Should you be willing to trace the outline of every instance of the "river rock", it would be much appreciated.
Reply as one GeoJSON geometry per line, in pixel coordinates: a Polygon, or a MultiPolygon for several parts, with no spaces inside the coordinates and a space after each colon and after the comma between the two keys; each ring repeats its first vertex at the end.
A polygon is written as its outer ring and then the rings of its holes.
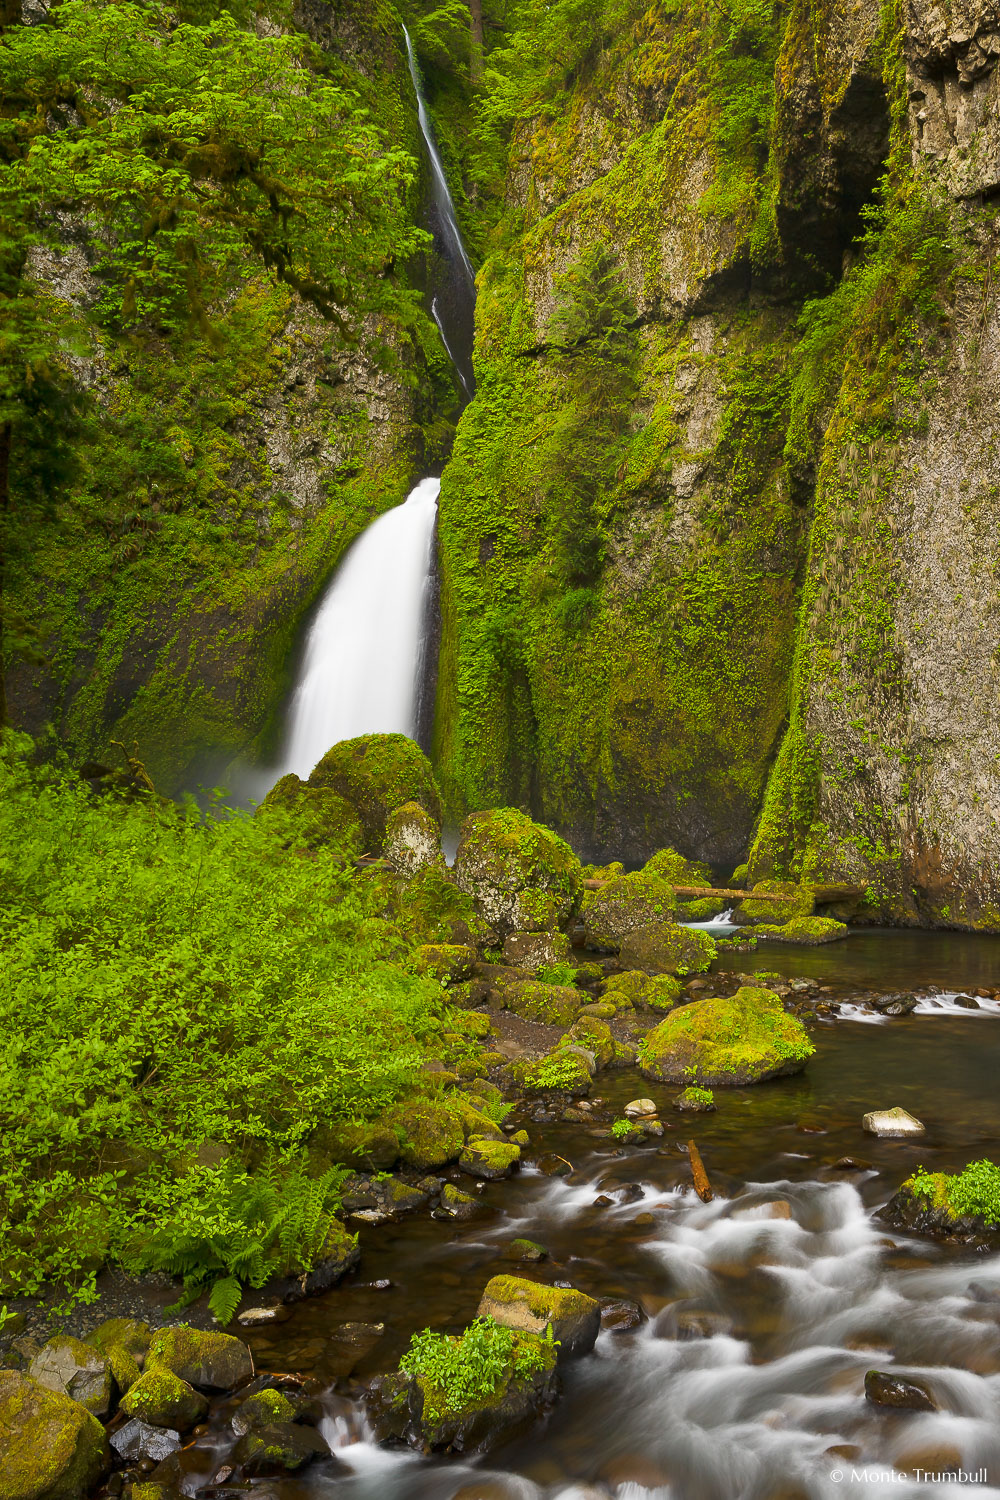
{"type": "Polygon", "coordinates": [[[453,1184],[448,1183],[442,1188],[440,1202],[441,1210],[455,1219],[462,1220],[473,1217],[481,1208],[477,1198],[456,1188],[453,1184]]]}
{"type": "Polygon", "coordinates": [[[572,1173],[573,1167],[569,1161],[556,1153],[551,1152],[543,1154],[539,1157],[536,1164],[539,1170],[546,1176],[564,1177],[572,1173]]]}
{"type": "Polygon", "coordinates": [[[232,1460],[249,1476],[273,1476],[296,1472],[319,1459],[325,1459],[331,1456],[328,1444],[315,1429],[284,1421],[276,1421],[248,1431],[242,1436],[233,1451],[232,1460]]]}
{"type": "Polygon", "coordinates": [[[506,1246],[503,1252],[503,1259],[518,1262],[536,1262],[546,1259],[548,1255],[547,1249],[538,1243],[525,1238],[517,1238],[506,1246]]]}
{"type": "Polygon", "coordinates": [[[110,1441],[112,1447],[121,1459],[132,1460],[148,1459],[158,1464],[182,1448],[182,1441],[178,1431],[150,1424],[138,1418],[133,1418],[112,1434],[110,1441]]]}
{"type": "Polygon", "coordinates": [[[646,1314],[638,1303],[630,1299],[622,1299],[602,1304],[601,1309],[601,1327],[603,1331],[619,1334],[631,1331],[646,1321],[646,1314]]]}
{"type": "Polygon", "coordinates": [[[66,1395],[16,1371],[0,1370],[0,1493],[4,1500],[84,1500],[109,1467],[110,1455],[107,1440],[100,1422],[86,1408],[66,1395]]]}
{"type": "Polygon", "coordinates": [[[671,916],[677,906],[673,887],[657,873],[650,871],[635,871],[618,877],[608,882],[587,905],[585,919],[587,945],[598,950],[617,950],[628,936],[638,931],[661,923],[671,916]]]}
{"type": "Polygon", "coordinates": [[[240,1340],[229,1335],[196,1329],[186,1324],[161,1330],[154,1338],[147,1354],[147,1368],[163,1367],[193,1387],[214,1391],[232,1390],[247,1382],[254,1375],[254,1364],[249,1348],[240,1340]]]}
{"type": "Polygon", "coordinates": [[[397,874],[408,880],[426,866],[445,863],[440,841],[440,827],[434,816],[417,801],[409,801],[396,808],[387,816],[382,855],[397,874]]]}
{"type": "Polygon", "coordinates": [[[112,1378],[110,1362],[106,1356],[90,1345],[68,1335],[57,1335],[48,1341],[40,1352],[31,1360],[28,1372],[31,1377],[51,1390],[62,1392],[83,1406],[95,1416],[102,1419],[110,1413],[112,1401],[112,1378]]]}
{"type": "Polygon", "coordinates": [[[514,808],[502,808],[472,814],[463,823],[453,871],[459,888],[471,895],[480,917],[504,939],[514,932],[524,933],[551,930],[566,926],[578,906],[582,888],[582,874],[579,860],[565,841],[514,808]]]}
{"type": "Polygon", "coordinates": [[[653,1100],[645,1097],[633,1100],[626,1104],[623,1113],[627,1119],[640,1119],[646,1117],[655,1117],[657,1113],[657,1106],[653,1100]]]}
{"type": "Polygon", "coordinates": [[[686,928],[670,921],[632,933],[622,944],[619,955],[622,966],[627,970],[640,970],[651,976],[671,975],[706,972],[717,955],[716,945],[706,932],[698,929],[686,928]]]}
{"type": "Polygon", "coordinates": [[[521,1332],[544,1336],[550,1328],[552,1337],[559,1342],[559,1361],[581,1357],[592,1349],[600,1329],[600,1304],[594,1299],[574,1289],[552,1287],[514,1276],[499,1276],[491,1279],[484,1291],[478,1310],[478,1317],[491,1317],[499,1324],[521,1332]]]}
{"type": "Polygon", "coordinates": [[[559,1381],[555,1371],[556,1347],[536,1340],[536,1348],[545,1362],[544,1367],[518,1377],[512,1368],[490,1398],[478,1400],[459,1410],[442,1412],[428,1410],[427,1393],[424,1381],[411,1379],[401,1372],[384,1376],[373,1383],[369,1396],[369,1410],[379,1436],[400,1438],[421,1451],[444,1448],[463,1454],[485,1453],[528,1429],[555,1401],[559,1393],[559,1381]]]}
{"type": "Polygon", "coordinates": [[[237,1322],[243,1327],[261,1327],[278,1324],[288,1321],[292,1315],[292,1309],[281,1303],[245,1309],[237,1315],[237,1322]]]}
{"type": "Polygon", "coordinates": [[[396,1133],[403,1143],[399,1149],[400,1155],[405,1164],[423,1172],[455,1161],[460,1156],[465,1137],[460,1112],[449,1103],[430,1099],[412,1101],[396,1107],[386,1117],[386,1122],[396,1133]]]}
{"type": "Polygon", "coordinates": [[[173,1428],[183,1432],[194,1426],[208,1411],[208,1402],[191,1385],[168,1369],[151,1364],[122,1398],[121,1405],[126,1414],[161,1428],[173,1428]]]}
{"type": "Polygon", "coordinates": [[[699,1086],[740,1086],[797,1073],[805,1066],[814,1049],[801,1022],[784,1012],[780,999],[769,989],[741,987],[733,997],[696,1000],[673,1011],[647,1036],[640,1050],[640,1067],[645,1076],[669,1082],[684,1082],[693,1078],[699,1086]]]}
{"type": "Polygon", "coordinates": [[[298,1407],[282,1392],[271,1387],[254,1393],[241,1402],[232,1416],[231,1427],[238,1437],[253,1431],[263,1429],[274,1423],[290,1423],[295,1421],[298,1407]]]}
{"type": "Polygon", "coordinates": [[[881,1138],[902,1138],[925,1134],[925,1125],[899,1106],[886,1110],[869,1112],[864,1115],[862,1123],[865,1131],[881,1138]]]}
{"type": "Polygon", "coordinates": [[[520,1159],[520,1147],[510,1142],[474,1137],[469,1139],[459,1158],[460,1170],[480,1179],[495,1180],[509,1175],[520,1159]]]}
{"type": "Polygon", "coordinates": [[[911,993],[891,993],[874,997],[871,1002],[874,1009],[879,1013],[890,1016],[899,1016],[911,1013],[917,1007],[917,998],[911,993]]]}
{"type": "Polygon", "coordinates": [[[922,1383],[896,1375],[895,1373],[870,1370],[865,1374],[865,1396],[870,1403],[878,1406],[921,1411],[937,1410],[937,1404],[922,1383]]]}

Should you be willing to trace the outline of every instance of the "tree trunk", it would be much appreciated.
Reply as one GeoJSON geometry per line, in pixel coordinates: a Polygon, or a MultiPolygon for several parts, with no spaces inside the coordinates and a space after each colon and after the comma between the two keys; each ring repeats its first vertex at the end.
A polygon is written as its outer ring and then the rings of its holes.
{"type": "Polygon", "coordinates": [[[484,38],[482,0],[469,0],[471,32],[471,80],[473,84],[480,84],[483,79],[483,60],[484,38]]]}

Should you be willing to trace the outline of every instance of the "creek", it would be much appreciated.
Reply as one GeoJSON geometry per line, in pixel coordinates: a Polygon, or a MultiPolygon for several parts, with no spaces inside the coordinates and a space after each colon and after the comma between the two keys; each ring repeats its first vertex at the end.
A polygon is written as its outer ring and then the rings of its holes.
{"type": "MultiPolygon", "coordinates": [[[[623,1148],[588,1125],[523,1117],[533,1140],[527,1164],[514,1178],[484,1187],[480,1216],[463,1225],[425,1215],[361,1227],[362,1266],[325,1297],[298,1305],[280,1328],[245,1332],[260,1369],[312,1374],[326,1386],[324,1432],[340,1461],[252,1491],[280,1500],[592,1500],[788,1500],[968,1493],[969,1485],[901,1478],[901,1468],[982,1470],[974,1492],[1000,1497],[1000,1301],[1000,1257],[959,1251],[889,1231],[872,1215],[915,1166],[951,1170],[1000,1151],[996,1080],[1000,1055],[999,1005],[963,1012],[948,992],[997,979],[1000,939],[963,934],[859,933],[832,949],[784,949],[727,958],[725,967],[813,973],[849,1003],[855,986],[884,990],[922,973],[925,993],[915,1014],[865,1025],[848,1003],[838,1019],[812,1025],[817,1052],[803,1075],[751,1088],[717,1091],[716,1113],[681,1117],[670,1108],[676,1090],[651,1084],[634,1071],[600,1074],[594,1089],[615,1116],[637,1094],[655,1099],[666,1136],[623,1148]],[[502,1271],[572,1284],[597,1297],[633,1299],[647,1320],[629,1333],[603,1332],[593,1355],[566,1367],[563,1397],[548,1421],[484,1461],[419,1457],[372,1443],[359,1398],[366,1379],[394,1366],[413,1332],[427,1325],[457,1332],[473,1318],[486,1280],[502,1271]],[[941,1409],[926,1413],[877,1409],[863,1398],[864,1373],[873,1367],[920,1375],[941,1409]],[[863,1112],[898,1104],[924,1119],[928,1133],[918,1141],[877,1140],[862,1133],[863,1112]],[[384,1324],[384,1334],[345,1377],[336,1331],[347,1321],[384,1324]],[[693,1196],[684,1143],[696,1137],[717,1195],[708,1205],[693,1196]],[[549,1259],[521,1268],[504,1259],[504,1248],[518,1235],[542,1243],[549,1259]],[[530,1161],[554,1150],[574,1165],[566,1178],[545,1177],[530,1161]]],[[[189,1495],[206,1483],[228,1451],[222,1426],[185,1453],[189,1495]]]]}

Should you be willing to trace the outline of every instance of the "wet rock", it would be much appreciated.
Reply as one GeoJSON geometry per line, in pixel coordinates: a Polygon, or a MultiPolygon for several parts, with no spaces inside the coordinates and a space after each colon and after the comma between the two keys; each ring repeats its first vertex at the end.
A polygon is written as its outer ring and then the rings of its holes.
{"type": "Polygon", "coordinates": [[[459,1158],[460,1170],[480,1179],[495,1180],[508,1175],[520,1161],[520,1147],[509,1142],[470,1138],[459,1158]]]}
{"type": "Polygon", "coordinates": [[[653,1100],[648,1098],[639,1098],[631,1101],[624,1106],[623,1112],[625,1117],[632,1120],[656,1116],[657,1112],[657,1107],[653,1100]]]}
{"type": "Polygon", "coordinates": [[[578,1016],[582,999],[581,992],[569,985],[551,984],[538,981],[530,981],[513,986],[506,995],[506,1007],[522,1019],[545,1025],[571,1026],[578,1016]]]}
{"type": "Polygon", "coordinates": [[[479,1211],[480,1205],[475,1197],[460,1190],[448,1182],[442,1190],[440,1203],[441,1210],[451,1217],[461,1220],[471,1217],[479,1211]]]}
{"type": "Polygon", "coordinates": [[[745,1218],[757,1220],[791,1220],[792,1216],[791,1207],[787,1200],[781,1199],[765,1201],[742,1206],[737,1204],[731,1209],[731,1218],[745,1218]]]}
{"type": "Polygon", "coordinates": [[[987,1282],[980,1280],[971,1281],[966,1292],[973,1301],[983,1304],[1000,1306],[1000,1284],[993,1282],[987,1282]]]}
{"type": "Polygon", "coordinates": [[[980,1009],[981,1007],[979,1002],[975,997],[963,994],[955,995],[953,1003],[961,1008],[970,1009],[980,1009]]]}
{"type": "Polygon", "coordinates": [[[311,1269],[308,1273],[292,1274],[271,1284],[269,1289],[277,1291],[285,1303],[296,1302],[329,1290],[349,1271],[356,1267],[361,1257],[356,1235],[352,1234],[338,1221],[334,1219],[329,1228],[326,1240],[311,1269]]]}
{"type": "Polygon", "coordinates": [[[77,1402],[98,1418],[105,1418],[110,1412],[112,1400],[112,1379],[110,1362],[105,1355],[90,1345],[66,1335],[58,1335],[48,1341],[30,1362],[28,1373],[35,1381],[51,1390],[61,1392],[77,1402]]]}
{"type": "Polygon", "coordinates": [[[240,1325],[246,1327],[259,1327],[286,1322],[292,1315],[291,1309],[282,1303],[246,1309],[237,1315],[237,1320],[240,1325]]]}
{"type": "Polygon", "coordinates": [[[548,1255],[546,1248],[535,1242],[525,1238],[517,1238],[504,1248],[503,1255],[504,1260],[519,1262],[536,1262],[546,1259],[548,1255]]]}
{"type": "Polygon", "coordinates": [[[881,1138],[902,1138],[925,1134],[925,1125],[899,1106],[887,1110],[873,1111],[864,1114],[862,1123],[865,1131],[881,1138]]]}
{"type": "Polygon", "coordinates": [[[186,1431],[197,1423],[208,1412],[208,1402],[189,1383],[167,1369],[156,1365],[151,1363],[122,1399],[121,1406],[127,1415],[158,1427],[186,1431]]]}
{"type": "Polygon", "coordinates": [[[110,1444],[121,1459],[130,1460],[147,1459],[159,1463],[181,1449],[182,1442],[179,1432],[150,1424],[138,1418],[133,1418],[111,1435],[110,1444]]]}
{"type": "Polygon", "coordinates": [[[897,993],[875,996],[871,1002],[873,1009],[882,1014],[893,1016],[898,1016],[911,1013],[917,1006],[917,998],[911,993],[897,993]]]}
{"type": "Polygon", "coordinates": [[[801,1023],[785,1012],[778,997],[766,989],[741,987],[733,997],[698,1000],[672,1011],[644,1040],[639,1066],[646,1077],[680,1083],[694,1076],[702,1086],[740,1086],[797,1073],[805,1066],[814,1049],[801,1023]]]}
{"type": "Polygon", "coordinates": [[[602,1304],[601,1311],[601,1329],[605,1331],[619,1334],[631,1331],[646,1321],[646,1314],[637,1302],[626,1298],[602,1304]]]}
{"type": "Polygon", "coordinates": [[[116,1348],[122,1348],[135,1358],[144,1357],[153,1336],[153,1330],[144,1321],[121,1317],[106,1320],[97,1326],[87,1337],[85,1342],[107,1353],[116,1348]]]}
{"type": "Polygon", "coordinates": [[[151,1342],[147,1357],[147,1368],[163,1367],[196,1388],[222,1391],[234,1389],[251,1379],[254,1373],[254,1364],[249,1348],[236,1337],[181,1325],[160,1331],[151,1342]]]}
{"type": "Polygon", "coordinates": [[[676,1312],[673,1317],[674,1326],[677,1339],[682,1341],[706,1339],[728,1333],[730,1326],[729,1320],[722,1314],[712,1310],[700,1309],[684,1309],[676,1312]]]}
{"type": "Polygon", "coordinates": [[[911,1410],[926,1411],[938,1410],[937,1404],[923,1384],[888,1372],[869,1370],[865,1376],[865,1396],[870,1403],[877,1406],[911,1410]]]}
{"type": "Polygon", "coordinates": [[[832,1170],[841,1171],[869,1171],[873,1168],[868,1161],[850,1156],[844,1156],[831,1163],[832,1170]]]}
{"type": "Polygon", "coordinates": [[[512,1276],[497,1276],[487,1284],[478,1308],[478,1316],[489,1316],[502,1325],[521,1332],[545,1336],[550,1328],[553,1338],[559,1342],[559,1360],[563,1361],[589,1353],[596,1341],[600,1326],[600,1305],[596,1300],[574,1289],[560,1289],[512,1276]]]}
{"type": "Polygon", "coordinates": [[[243,1436],[249,1432],[265,1428],[274,1423],[290,1423],[295,1421],[298,1407],[281,1391],[274,1389],[264,1389],[249,1396],[238,1406],[231,1420],[232,1429],[237,1436],[243,1436]]]}
{"type": "Polygon", "coordinates": [[[676,1111],[702,1113],[716,1111],[716,1106],[711,1096],[711,1091],[695,1087],[689,1087],[674,1099],[673,1107],[676,1111]]]}
{"type": "Polygon", "coordinates": [[[540,1416],[553,1405],[559,1393],[559,1382],[555,1370],[555,1349],[536,1340],[537,1349],[546,1362],[544,1367],[519,1377],[513,1369],[500,1379],[492,1397],[454,1411],[429,1410],[424,1382],[410,1379],[402,1373],[385,1376],[374,1382],[369,1395],[369,1410],[379,1436],[400,1438],[419,1450],[444,1448],[463,1454],[483,1453],[528,1430],[540,1416]]]}
{"type": "Polygon", "coordinates": [[[111,1458],[102,1424],[89,1411],[67,1396],[15,1371],[0,1370],[0,1452],[3,1458],[0,1474],[0,1494],[7,1500],[82,1500],[107,1470],[111,1458]]]}
{"type": "Polygon", "coordinates": [[[238,1442],[231,1458],[248,1476],[276,1476],[286,1473],[297,1472],[318,1459],[325,1459],[331,1456],[329,1446],[316,1430],[287,1422],[275,1422],[247,1432],[238,1442]]]}
{"type": "Polygon", "coordinates": [[[572,1173],[573,1167],[569,1161],[555,1153],[546,1153],[539,1157],[536,1164],[539,1170],[546,1176],[564,1177],[572,1173]]]}
{"type": "Polygon", "coordinates": [[[593,1200],[593,1206],[599,1208],[605,1208],[614,1206],[614,1199],[607,1194],[603,1193],[593,1200]]]}
{"type": "MultiPolygon", "coordinates": [[[[963,1455],[957,1447],[948,1444],[925,1441],[904,1446],[893,1454],[893,1468],[905,1472],[919,1474],[923,1484],[928,1484],[928,1476],[958,1475],[964,1466],[963,1455]]],[[[936,1478],[930,1484],[937,1484],[936,1478]]]]}

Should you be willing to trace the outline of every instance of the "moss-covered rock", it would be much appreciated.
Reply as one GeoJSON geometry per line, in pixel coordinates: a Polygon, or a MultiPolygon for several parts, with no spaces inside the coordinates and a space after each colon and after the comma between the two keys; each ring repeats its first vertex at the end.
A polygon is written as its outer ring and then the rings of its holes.
{"type": "Polygon", "coordinates": [[[461,1119],[466,1138],[479,1137],[487,1139],[506,1140],[506,1136],[500,1126],[496,1124],[470,1099],[469,1103],[461,1107],[461,1119]]]}
{"type": "Polygon", "coordinates": [[[672,886],[658,874],[648,871],[637,871],[617,877],[599,890],[585,912],[587,945],[599,949],[617,950],[629,935],[666,921],[675,910],[676,900],[672,886]]]}
{"type": "Polygon", "coordinates": [[[396,1130],[384,1118],[369,1122],[336,1122],[316,1128],[311,1139],[312,1146],[329,1157],[332,1162],[368,1171],[390,1170],[399,1159],[400,1143],[396,1130]]]}
{"type": "Polygon", "coordinates": [[[732,919],[737,925],[764,924],[779,926],[798,918],[811,916],[814,910],[815,900],[811,887],[784,880],[762,880],[754,885],[750,894],[735,906],[732,919]],[[754,899],[755,893],[769,893],[782,899],[754,899]]]}
{"type": "Polygon", "coordinates": [[[620,952],[620,960],[627,969],[643,971],[650,975],[682,975],[707,971],[717,954],[716,944],[705,931],[683,927],[671,921],[634,933],[623,942],[620,952]]]}
{"type": "Polygon", "coordinates": [[[520,1061],[511,1064],[508,1070],[511,1081],[516,1085],[531,1093],[563,1093],[586,1094],[590,1092],[592,1081],[592,1070],[578,1053],[563,1047],[559,1047],[539,1059],[520,1061]]]}
{"type": "Polygon", "coordinates": [[[437,943],[481,947],[495,943],[497,938],[480,916],[471,897],[461,890],[450,872],[442,865],[434,863],[423,867],[400,888],[400,882],[394,881],[394,895],[400,928],[413,942],[433,944],[437,943]]]}
{"type": "Polygon", "coordinates": [[[489,1017],[485,1013],[471,1010],[458,1009],[451,1013],[452,1023],[460,1034],[472,1038],[482,1040],[490,1036],[494,1029],[489,1017]]]}
{"type": "Polygon", "coordinates": [[[232,1390],[243,1384],[253,1376],[254,1366],[249,1348],[237,1338],[219,1333],[197,1329],[186,1325],[159,1330],[152,1341],[147,1355],[147,1369],[160,1368],[166,1369],[196,1388],[208,1390],[232,1390]]]}
{"type": "Polygon", "coordinates": [[[568,844],[548,829],[532,821],[527,815],[511,807],[471,814],[463,823],[454,868],[459,886],[471,895],[483,920],[503,938],[514,932],[534,932],[565,925],[578,907],[582,880],[580,862],[568,844]]]}
{"type": "Polygon", "coordinates": [[[520,1148],[517,1144],[504,1140],[471,1137],[459,1157],[460,1169],[470,1175],[484,1180],[495,1180],[508,1175],[520,1160],[520,1148]]]}
{"type": "Polygon", "coordinates": [[[409,1100],[385,1115],[387,1122],[395,1129],[400,1142],[400,1158],[407,1165],[423,1171],[455,1161],[461,1152],[465,1139],[459,1110],[439,1100],[409,1100]]]}
{"type": "Polygon", "coordinates": [[[129,1318],[113,1318],[104,1321],[87,1336],[86,1342],[107,1353],[115,1347],[121,1347],[134,1357],[146,1354],[153,1337],[153,1332],[145,1322],[129,1318]]]}
{"type": "Polygon", "coordinates": [[[290,1423],[297,1418],[297,1406],[282,1392],[275,1389],[266,1389],[254,1393],[241,1402],[233,1415],[231,1423],[234,1432],[239,1436],[251,1431],[260,1429],[274,1423],[290,1423]]]}
{"type": "Polygon", "coordinates": [[[450,1216],[460,1220],[472,1217],[479,1209],[479,1202],[477,1198],[470,1194],[463,1192],[450,1183],[446,1183],[441,1191],[440,1200],[441,1209],[450,1216]]]}
{"type": "Polygon", "coordinates": [[[601,992],[603,998],[613,1003],[617,1009],[632,1007],[643,1007],[657,1011],[670,1011],[681,999],[684,992],[680,983],[672,974],[651,975],[638,970],[629,970],[611,976],[604,982],[601,992]]]}
{"type": "Polygon", "coordinates": [[[960,1173],[928,1172],[920,1169],[909,1177],[877,1215],[883,1221],[904,1232],[916,1232],[994,1252],[1000,1248],[1000,1166],[987,1159],[971,1163],[960,1173]]]}
{"type": "Polygon", "coordinates": [[[565,1026],[570,1025],[580,1009],[583,997],[574,987],[533,981],[513,985],[507,994],[506,1005],[509,1010],[524,1019],[543,1024],[565,1026]]]}
{"type": "Polygon", "coordinates": [[[568,964],[571,952],[569,940],[565,933],[554,931],[541,931],[528,933],[519,932],[508,935],[503,944],[503,958],[505,964],[533,971],[568,964]]]}
{"type": "Polygon", "coordinates": [[[688,901],[679,901],[676,916],[678,921],[693,922],[709,922],[720,916],[732,903],[721,898],[702,898],[688,901]]]}
{"type": "Polygon", "coordinates": [[[29,1364],[29,1375],[40,1384],[54,1391],[62,1392],[97,1417],[104,1418],[110,1413],[112,1401],[112,1376],[110,1362],[103,1352],[89,1344],[67,1335],[61,1334],[51,1338],[29,1364]]]}
{"type": "Polygon", "coordinates": [[[166,1368],[154,1366],[144,1371],[121,1400],[121,1406],[126,1414],[158,1427],[171,1428],[182,1433],[193,1426],[208,1412],[208,1401],[186,1381],[166,1368]]]}
{"type": "Polygon", "coordinates": [[[415,742],[401,734],[371,734],[341,742],[331,748],[312,771],[308,783],[310,787],[329,788],[350,803],[360,816],[369,850],[374,852],[382,850],[389,814],[409,803],[418,803],[439,825],[441,817],[441,799],[430,763],[415,742]]]}
{"type": "Polygon", "coordinates": [[[330,1456],[329,1446],[319,1433],[312,1428],[285,1422],[275,1422],[247,1432],[241,1437],[232,1453],[232,1460],[250,1477],[276,1476],[297,1472],[313,1462],[330,1456]]]}
{"type": "Polygon", "coordinates": [[[673,886],[711,886],[713,882],[711,871],[707,865],[698,861],[689,860],[670,847],[655,852],[642,867],[645,872],[657,875],[673,886]]]}
{"type": "Polygon", "coordinates": [[[614,1062],[616,1057],[616,1044],[610,1028],[605,1021],[592,1016],[579,1016],[562,1039],[563,1044],[571,1045],[575,1044],[580,1045],[593,1054],[598,1068],[606,1068],[614,1062]]]}
{"type": "Polygon", "coordinates": [[[754,934],[759,941],[784,942],[807,946],[820,945],[840,940],[849,936],[850,930],[846,924],[831,918],[807,916],[793,919],[781,925],[759,924],[754,928],[754,934]]]}
{"type": "Polygon", "coordinates": [[[600,1328],[600,1303],[575,1289],[557,1288],[514,1276],[502,1275],[491,1279],[485,1288],[477,1315],[491,1317],[500,1325],[518,1331],[552,1338],[558,1342],[560,1361],[579,1357],[593,1350],[600,1328]]]}
{"type": "Polygon", "coordinates": [[[303,842],[312,847],[330,846],[343,852],[345,856],[354,856],[363,852],[365,841],[364,831],[358,812],[351,804],[331,788],[310,786],[294,774],[286,774],[272,787],[258,808],[255,816],[274,825],[276,831],[285,837],[303,842]]]}
{"type": "Polygon", "coordinates": [[[410,801],[394,809],[386,820],[386,831],[383,843],[383,856],[397,874],[410,879],[426,866],[443,865],[444,859],[441,847],[439,824],[429,811],[418,802],[410,801]]]}
{"type": "Polygon", "coordinates": [[[476,950],[468,945],[454,944],[425,944],[417,947],[413,955],[413,963],[418,973],[450,983],[457,983],[469,978],[476,960],[476,950]]]}
{"type": "Polygon", "coordinates": [[[677,1008],[644,1039],[639,1052],[640,1069],[648,1077],[669,1082],[694,1082],[699,1085],[740,1086],[801,1071],[814,1049],[802,1024],[783,1010],[779,997],[767,989],[741,987],[732,998],[707,998],[677,1008]]]}
{"type": "Polygon", "coordinates": [[[110,1465],[110,1450],[100,1422],[78,1402],[14,1371],[0,1370],[0,1500],[85,1500],[110,1465]]]}

